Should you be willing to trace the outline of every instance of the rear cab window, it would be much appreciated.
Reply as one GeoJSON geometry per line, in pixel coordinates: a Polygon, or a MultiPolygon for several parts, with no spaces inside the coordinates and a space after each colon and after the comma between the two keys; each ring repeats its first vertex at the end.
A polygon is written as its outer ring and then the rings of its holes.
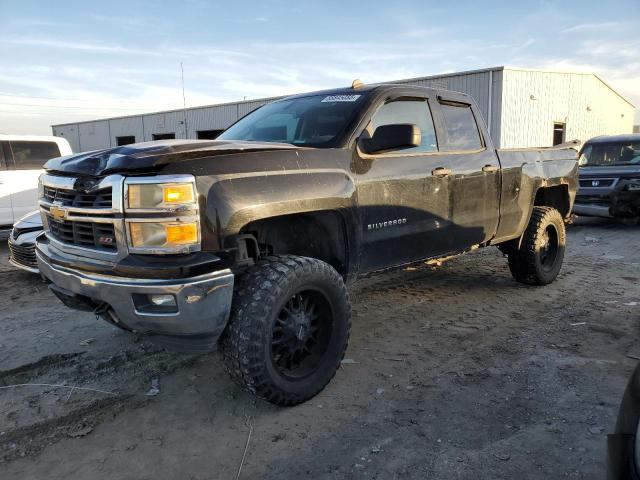
{"type": "Polygon", "coordinates": [[[412,153],[419,153],[438,152],[438,146],[434,124],[430,108],[427,99],[406,98],[408,99],[399,98],[389,101],[380,107],[372,118],[368,128],[369,133],[372,137],[377,128],[384,125],[403,124],[414,124],[420,129],[421,135],[421,144],[416,147],[403,149],[393,153],[393,155],[412,153]]]}
{"type": "Polygon", "coordinates": [[[9,148],[12,153],[13,163],[16,170],[35,170],[42,169],[44,164],[50,159],[61,156],[60,150],[58,146],[55,142],[25,141],[9,141],[9,148]]]}
{"type": "Polygon", "coordinates": [[[443,118],[446,136],[446,143],[442,147],[442,151],[474,151],[483,149],[484,145],[479,130],[476,119],[470,105],[463,103],[441,100],[440,105],[443,118]]]}

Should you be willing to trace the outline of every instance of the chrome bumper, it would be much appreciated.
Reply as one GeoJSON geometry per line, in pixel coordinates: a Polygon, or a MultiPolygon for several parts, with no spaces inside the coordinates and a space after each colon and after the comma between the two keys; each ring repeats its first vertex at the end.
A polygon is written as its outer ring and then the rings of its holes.
{"type": "Polygon", "coordinates": [[[229,269],[222,270],[195,277],[183,279],[145,279],[127,278],[82,272],[51,264],[47,259],[50,258],[47,243],[39,242],[36,249],[36,254],[39,268],[42,275],[56,286],[73,294],[89,298],[97,304],[107,303],[117,322],[128,329],[141,333],[170,337],[197,337],[209,339],[213,345],[225,327],[228,319],[233,294],[234,276],[229,269]],[[152,313],[139,311],[134,302],[133,294],[174,294],[177,305],[177,313],[152,313]]]}
{"type": "Polygon", "coordinates": [[[589,216],[602,217],[611,218],[609,211],[609,206],[597,205],[583,204],[575,203],[573,207],[572,212],[578,215],[589,216]]]}

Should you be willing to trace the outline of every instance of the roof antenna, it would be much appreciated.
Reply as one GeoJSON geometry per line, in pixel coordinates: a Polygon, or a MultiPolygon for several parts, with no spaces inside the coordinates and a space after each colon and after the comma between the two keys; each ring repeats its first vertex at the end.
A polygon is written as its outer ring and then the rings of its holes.
{"type": "Polygon", "coordinates": [[[352,83],[351,88],[355,90],[356,89],[358,89],[364,86],[364,83],[359,79],[355,79],[352,83]]]}

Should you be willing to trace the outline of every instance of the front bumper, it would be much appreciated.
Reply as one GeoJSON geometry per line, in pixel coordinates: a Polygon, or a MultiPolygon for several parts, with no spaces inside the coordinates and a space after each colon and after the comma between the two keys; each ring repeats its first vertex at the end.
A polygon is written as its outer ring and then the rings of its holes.
{"type": "Polygon", "coordinates": [[[35,252],[35,238],[42,233],[41,229],[40,231],[29,232],[21,234],[18,238],[14,238],[14,233],[11,234],[8,241],[10,256],[9,260],[11,264],[21,269],[34,273],[38,273],[38,269],[35,252]]]}
{"type": "Polygon", "coordinates": [[[580,203],[577,198],[574,204],[572,212],[578,215],[611,218],[610,209],[609,205],[603,205],[584,203],[580,203]]]}
{"type": "Polygon", "coordinates": [[[87,303],[110,315],[114,322],[127,329],[144,334],[170,338],[183,340],[188,344],[190,338],[196,343],[213,345],[226,326],[231,306],[234,281],[234,276],[228,268],[190,278],[174,279],[148,279],[130,278],[84,272],[57,265],[52,259],[46,239],[38,239],[36,250],[37,261],[41,274],[54,284],[56,295],[75,297],[89,300],[87,303]],[[143,295],[174,295],[177,306],[176,313],[158,313],[141,311],[134,301],[134,294],[143,295]]]}

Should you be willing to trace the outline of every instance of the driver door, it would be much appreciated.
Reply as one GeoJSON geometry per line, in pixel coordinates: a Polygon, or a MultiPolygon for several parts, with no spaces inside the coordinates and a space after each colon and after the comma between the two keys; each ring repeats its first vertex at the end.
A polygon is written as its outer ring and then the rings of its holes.
{"type": "Polygon", "coordinates": [[[428,98],[403,97],[385,100],[373,115],[360,139],[373,136],[376,128],[382,125],[411,124],[418,126],[421,133],[421,145],[381,154],[365,154],[358,145],[354,167],[358,192],[358,203],[362,232],[360,255],[360,271],[365,272],[402,264],[445,253],[449,250],[449,233],[451,229],[451,192],[450,177],[438,173],[449,168],[447,155],[439,153],[436,132],[428,98]]]}

